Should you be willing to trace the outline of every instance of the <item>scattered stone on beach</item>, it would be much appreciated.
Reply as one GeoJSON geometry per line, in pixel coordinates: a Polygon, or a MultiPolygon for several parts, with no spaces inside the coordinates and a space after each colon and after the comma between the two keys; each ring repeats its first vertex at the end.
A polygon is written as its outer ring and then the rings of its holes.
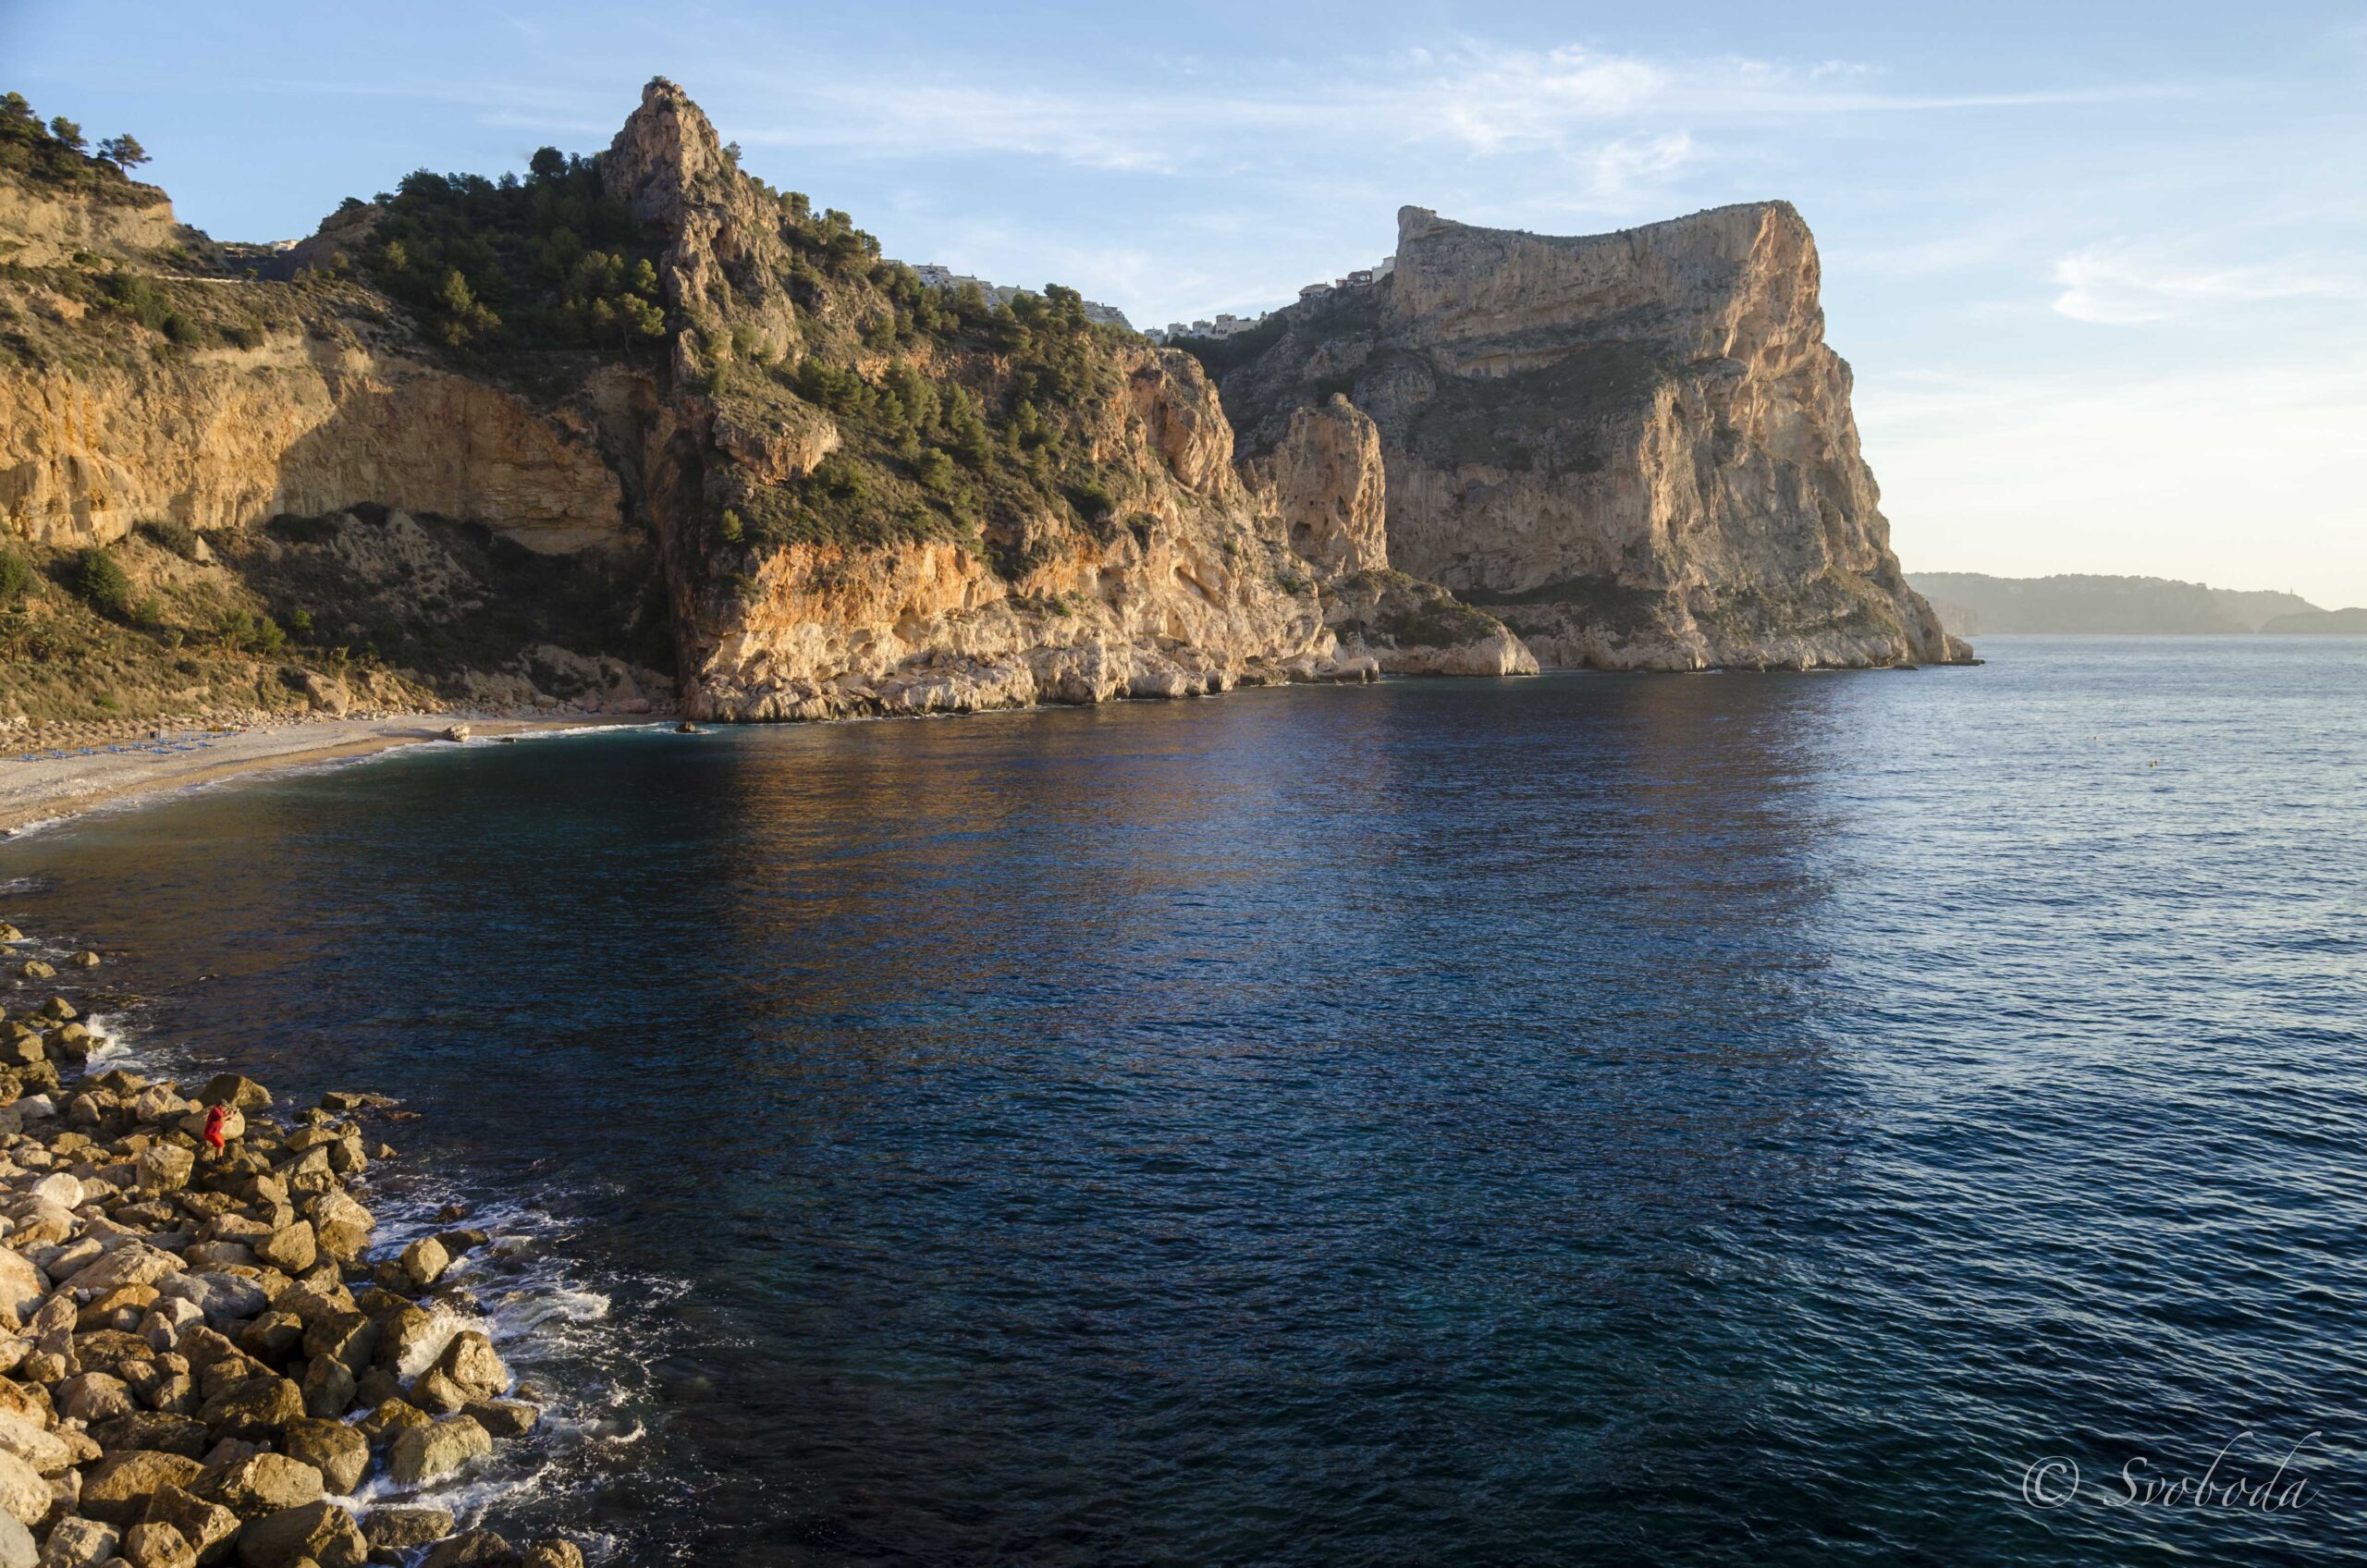
{"type": "Polygon", "coordinates": [[[518,1562],[518,1557],[507,1539],[491,1530],[474,1529],[442,1541],[423,1561],[422,1568],[509,1568],[518,1562]]]}
{"type": "Polygon", "coordinates": [[[54,1500],[51,1488],[31,1464],[13,1454],[0,1453],[0,1512],[29,1526],[39,1524],[50,1512],[54,1500]]]}
{"type": "Polygon", "coordinates": [[[497,1399],[472,1401],[464,1407],[463,1414],[476,1420],[497,1439],[512,1439],[529,1435],[539,1420],[540,1409],[534,1404],[521,1400],[497,1399]]]}
{"type": "Polygon", "coordinates": [[[370,1212],[341,1191],[332,1190],[312,1200],[309,1210],[319,1248],[343,1264],[357,1260],[376,1223],[370,1212]]]}
{"type": "Polygon", "coordinates": [[[245,1525],[237,1538],[239,1561],[248,1568],[290,1568],[308,1560],[321,1568],[360,1568],[367,1561],[368,1548],[351,1514],[334,1502],[320,1501],[284,1510],[245,1525]]]}
{"type": "Polygon", "coordinates": [[[126,1532],[122,1539],[122,1557],[136,1568],[196,1568],[197,1553],[177,1526],[163,1521],[142,1521],[126,1532]]]}
{"type": "Polygon", "coordinates": [[[77,1568],[102,1563],[118,1555],[120,1533],[113,1527],[93,1518],[72,1516],[63,1519],[54,1527],[40,1561],[42,1568],[77,1568]]]}
{"type": "Polygon", "coordinates": [[[208,1106],[220,1104],[240,1111],[268,1109],[273,1103],[269,1091],[255,1081],[235,1073],[222,1073],[210,1080],[197,1097],[200,1102],[208,1106]]]}
{"type": "Polygon", "coordinates": [[[443,1421],[404,1427],[388,1446],[388,1476],[399,1487],[413,1488],[457,1472],[472,1460],[491,1453],[493,1445],[490,1434],[472,1417],[458,1415],[443,1421]]]}
{"type": "Polygon", "coordinates": [[[317,1470],[329,1492],[351,1494],[366,1474],[371,1458],[369,1441],[357,1428],[333,1417],[309,1419],[290,1426],[282,1439],[288,1455],[317,1470]]]}
{"type": "Polygon", "coordinates": [[[453,1534],[458,1521],[449,1510],[430,1506],[400,1506],[374,1508],[362,1523],[365,1540],[372,1549],[406,1550],[435,1542],[453,1534]]]}
{"type": "Polygon", "coordinates": [[[21,977],[27,979],[44,979],[54,977],[56,972],[53,966],[38,959],[25,960],[19,966],[18,973],[21,977]]]}
{"type": "Polygon", "coordinates": [[[0,1450],[27,1462],[40,1476],[54,1476],[74,1464],[77,1455],[75,1446],[24,1417],[14,1415],[0,1418],[0,1450]]]}
{"type": "Polygon", "coordinates": [[[442,731],[440,738],[446,741],[456,742],[466,742],[471,737],[472,731],[471,727],[465,724],[453,724],[442,731]]]}
{"type": "Polygon", "coordinates": [[[435,1415],[456,1415],[472,1402],[493,1399],[508,1388],[509,1376],[487,1337],[476,1330],[467,1329],[452,1336],[433,1365],[415,1380],[411,1395],[413,1403],[435,1415]]]}
{"type": "MultiPolygon", "coordinates": [[[[537,1427],[543,1396],[520,1386],[476,1319],[482,1305],[450,1277],[457,1260],[489,1244],[485,1231],[460,1226],[384,1247],[358,1184],[391,1149],[363,1138],[361,1118],[409,1119],[387,1096],[334,1090],[313,1108],[278,1118],[264,1084],[226,1072],[199,1089],[117,1067],[84,1074],[99,1041],[64,997],[11,1018],[0,1013],[0,1568],[359,1568],[373,1551],[448,1568],[583,1568],[580,1550],[556,1537],[518,1548],[432,1505],[372,1509],[365,1528],[335,1499],[441,1482],[537,1427]],[[222,1108],[222,1151],[203,1146],[209,1108],[222,1108]]],[[[455,1204],[437,1217],[450,1226],[469,1213],[455,1204]]]]}
{"type": "Polygon", "coordinates": [[[191,1487],[205,1471],[205,1466],[196,1460],[178,1453],[133,1450],[110,1454],[85,1475],[78,1508],[83,1514],[113,1525],[128,1524],[141,1515],[153,1494],[163,1486],[191,1487]]]}
{"type": "Polygon", "coordinates": [[[378,1365],[388,1369],[399,1369],[440,1333],[435,1315],[407,1301],[381,1319],[382,1329],[376,1357],[378,1365]]]}
{"type": "Polygon", "coordinates": [[[191,1490],[202,1499],[227,1508],[244,1521],[314,1501],[324,1494],[325,1481],[321,1470],[288,1454],[259,1452],[211,1468],[191,1490]]]}
{"type": "Polygon", "coordinates": [[[423,1291],[434,1285],[444,1274],[450,1263],[450,1255],[440,1241],[432,1236],[414,1241],[401,1253],[399,1262],[402,1274],[412,1289],[423,1291]]]}
{"type": "Polygon", "coordinates": [[[372,1408],[355,1426],[372,1442],[383,1441],[411,1428],[433,1425],[433,1418],[400,1397],[389,1397],[372,1408]]]}
{"type": "Polygon", "coordinates": [[[445,1248],[449,1256],[457,1258],[489,1243],[489,1233],[481,1229],[468,1228],[439,1232],[435,1238],[445,1248]]]}
{"type": "Polygon", "coordinates": [[[311,1221],[300,1219],[272,1231],[251,1244],[257,1260],[291,1276],[300,1275],[312,1268],[316,1260],[318,1248],[314,1231],[311,1221]]]}
{"type": "Polygon", "coordinates": [[[78,951],[72,955],[68,962],[75,966],[86,969],[98,967],[102,961],[95,951],[85,949],[78,951]]]}
{"type": "Polygon", "coordinates": [[[339,1415],[352,1405],[358,1394],[358,1381],[352,1371],[335,1356],[325,1354],[313,1357],[308,1365],[300,1387],[306,1411],[313,1416],[325,1417],[339,1415]]]}
{"type": "Polygon", "coordinates": [[[215,1562],[224,1554],[215,1549],[226,1548],[239,1531],[242,1522],[233,1510],[199,1497],[179,1486],[170,1485],[159,1488],[149,1499],[144,1517],[147,1521],[172,1525],[203,1562],[215,1562]]]}

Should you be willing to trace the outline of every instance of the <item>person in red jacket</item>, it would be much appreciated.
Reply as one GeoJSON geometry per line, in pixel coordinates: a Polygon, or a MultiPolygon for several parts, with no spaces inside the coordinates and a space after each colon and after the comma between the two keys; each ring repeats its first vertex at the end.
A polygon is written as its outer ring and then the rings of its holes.
{"type": "Polygon", "coordinates": [[[225,1150],[224,1127],[229,1114],[228,1107],[215,1104],[208,1109],[203,1135],[203,1144],[209,1154],[220,1156],[225,1150]]]}

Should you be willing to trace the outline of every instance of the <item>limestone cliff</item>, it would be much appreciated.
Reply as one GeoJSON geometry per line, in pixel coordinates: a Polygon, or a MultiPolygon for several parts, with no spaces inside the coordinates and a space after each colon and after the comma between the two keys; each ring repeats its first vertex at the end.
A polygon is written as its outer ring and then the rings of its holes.
{"type": "Polygon", "coordinates": [[[1390,569],[1387,537],[1386,474],[1378,426],[1341,395],[1296,409],[1270,456],[1242,464],[1249,484],[1271,495],[1294,550],[1318,579],[1326,621],[1349,655],[1369,658],[1385,673],[1413,675],[1499,676],[1537,673],[1538,663],[1528,648],[1498,619],[1458,601],[1444,588],[1390,569]]]}
{"type": "MultiPolygon", "coordinates": [[[[749,574],[730,593],[687,596],[679,616],[693,711],[730,719],[803,718],[1213,693],[1238,685],[1335,675],[1334,644],[1311,586],[1296,575],[1271,521],[1251,508],[1224,461],[1200,462],[1202,442],[1231,443],[1199,368],[1183,355],[1136,348],[1120,353],[1124,389],[1097,414],[1103,461],[1138,481],[1125,526],[1096,533],[1046,519],[1021,519],[1037,546],[1022,570],[998,569],[991,550],[952,538],[916,538],[877,546],[803,541],[751,553],[749,574]]],[[[698,549],[679,518],[668,530],[677,548],[698,549]]]]}
{"type": "MultiPolygon", "coordinates": [[[[141,522],[177,522],[203,533],[233,530],[282,513],[322,514],[364,502],[484,522],[541,551],[571,550],[617,540],[623,530],[619,487],[579,419],[535,409],[517,396],[359,338],[319,338],[299,328],[267,334],[253,349],[224,344],[161,359],[145,355],[40,365],[0,379],[0,521],[18,537],[62,547],[113,542],[141,522]]],[[[232,293],[268,286],[227,281],[218,287],[232,293]]],[[[21,296],[0,278],[0,299],[21,296]]]]}
{"type": "MultiPolygon", "coordinates": [[[[1255,681],[1533,671],[1537,660],[1502,620],[1391,564],[1493,587],[1404,518],[1433,516],[1434,478],[1392,433],[1411,402],[1276,393],[1245,455],[1201,361],[1096,320],[1071,288],[1003,296],[927,288],[847,216],[750,177],[681,88],[656,80],[607,149],[588,158],[541,149],[524,178],[413,173],[372,200],[351,199],[294,247],[221,246],[176,225],[164,196],[15,120],[0,124],[0,550],[1,562],[0,666],[41,664],[39,707],[141,717],[234,693],[241,705],[304,701],[342,682],[518,706],[663,704],[648,666],[668,663],[682,706],[721,719],[784,719],[1203,694],[1255,681]]],[[[1442,374],[1454,336],[1430,334],[1442,374]]]]}
{"type": "Polygon", "coordinates": [[[248,257],[175,226],[162,195],[85,161],[81,172],[53,144],[37,165],[48,179],[0,178],[0,717],[127,719],[341,706],[324,692],[468,699],[493,691],[507,706],[619,705],[646,695],[632,671],[664,626],[644,605],[655,558],[625,509],[623,484],[597,443],[597,367],[572,388],[527,392],[487,364],[461,364],[427,348],[386,297],[344,273],[266,280],[238,265],[248,257]],[[103,557],[121,588],[93,592],[84,551],[103,557]],[[42,248],[46,236],[71,236],[77,248],[60,260],[42,248]]]}
{"type": "Polygon", "coordinates": [[[636,663],[663,637],[683,706],[704,716],[756,720],[1199,694],[1250,681],[1365,677],[1372,661],[1340,657],[1307,565],[1292,553],[1271,496],[1241,483],[1216,392],[1194,360],[1090,323],[1072,290],[996,302],[928,291],[847,219],[748,177],[681,90],[661,80],[596,159],[538,153],[530,180],[417,174],[372,201],[348,201],[311,240],[279,251],[218,247],[174,225],[164,197],[20,127],[7,151],[43,177],[0,220],[18,264],[0,266],[0,524],[37,569],[0,608],[0,660],[47,659],[32,707],[134,714],[221,698],[268,707],[333,684],[305,666],[389,669],[475,703],[629,706],[652,696],[636,663]],[[129,582],[83,605],[91,548],[109,556],[129,582]]]}
{"type": "Polygon", "coordinates": [[[1558,238],[1473,227],[1405,208],[1394,271],[1371,287],[1338,289],[1278,313],[1271,325],[1208,353],[1253,464],[1289,448],[1303,411],[1343,393],[1376,422],[1385,464],[1388,559],[1501,615],[1550,666],[1637,669],[1889,665],[1967,657],[1901,575],[1849,408],[1849,369],[1823,342],[1817,254],[1808,228],[1788,203],[1733,206],[1608,236],[1558,238]]]}
{"type": "Polygon", "coordinates": [[[1213,389],[1192,359],[1086,324],[1066,290],[995,308],[925,296],[832,213],[821,219],[739,172],[697,106],[664,80],[655,81],[602,160],[602,178],[655,234],[674,335],[668,372],[649,383],[631,467],[666,558],[684,699],[693,713],[733,719],[802,718],[1198,694],[1249,682],[1336,676],[1335,640],[1278,520],[1233,474],[1231,434],[1213,389]]]}
{"type": "Polygon", "coordinates": [[[1304,406],[1294,410],[1280,442],[1265,463],[1247,465],[1253,477],[1271,484],[1276,504],[1289,525],[1291,547],[1319,572],[1329,575],[1384,569],[1390,566],[1386,534],[1385,480],[1378,427],[1342,396],[1327,403],[1304,406]]]}
{"type": "Polygon", "coordinates": [[[177,222],[169,199],[161,190],[116,177],[62,188],[30,177],[22,170],[0,170],[0,264],[21,267],[68,265],[76,255],[141,261],[172,248],[203,249],[204,238],[177,222]]]}

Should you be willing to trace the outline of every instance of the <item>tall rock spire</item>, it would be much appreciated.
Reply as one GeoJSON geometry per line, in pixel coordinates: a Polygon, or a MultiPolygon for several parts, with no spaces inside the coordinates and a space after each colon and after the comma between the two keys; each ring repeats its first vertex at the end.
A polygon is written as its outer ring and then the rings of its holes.
{"type": "Polygon", "coordinates": [[[783,217],[773,199],[737,168],[707,117],[679,86],[660,76],[645,85],[640,104],[621,128],[600,163],[605,190],[627,202],[644,224],[669,239],[659,268],[677,331],[677,373],[693,374],[706,367],[697,335],[721,329],[726,318],[758,334],[754,351],[770,361],[797,353],[802,342],[795,313],[782,281],[791,256],[779,232],[783,217]]]}

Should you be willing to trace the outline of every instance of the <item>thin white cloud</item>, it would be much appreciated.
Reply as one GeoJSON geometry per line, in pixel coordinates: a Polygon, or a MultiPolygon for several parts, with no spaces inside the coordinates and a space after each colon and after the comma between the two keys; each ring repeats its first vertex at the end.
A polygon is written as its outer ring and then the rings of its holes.
{"type": "Polygon", "coordinates": [[[1670,174],[1692,163],[1697,155],[1694,141],[1688,133],[1680,130],[1651,137],[1623,139],[1593,150],[1587,159],[1598,190],[1606,195],[1621,195],[1638,183],[1670,174]]]}
{"type": "Polygon", "coordinates": [[[1578,48],[1547,51],[1471,51],[1441,60],[1426,53],[1409,57],[1378,80],[1354,85],[1335,102],[1369,121],[1387,119],[1419,135],[1425,129],[1483,154],[1555,146],[1578,125],[1632,117],[1663,107],[1677,83],[1670,67],[1637,58],[1604,55],[1578,48]]]}
{"type": "Polygon", "coordinates": [[[2351,298],[2361,292],[2358,282],[2299,260],[2244,265],[2199,265],[2155,248],[2118,241],[2088,246],[2057,260],[2053,278],[2062,290],[2053,302],[2055,312],[2079,321],[2105,325],[2139,325],[2174,320],[2203,311],[2282,300],[2351,298]]]}
{"type": "Polygon", "coordinates": [[[1579,48],[1520,50],[1470,44],[1445,51],[1417,50],[1367,61],[1327,61],[1319,72],[1279,67],[1231,75],[1220,89],[1191,74],[1119,82],[1069,81],[1055,89],[960,75],[816,71],[786,99],[791,112],[769,124],[734,126],[732,133],[749,147],[818,148],[877,158],[1022,154],[1097,169],[1173,174],[1220,172],[1260,158],[1317,155],[1329,147],[1442,144],[1482,158],[1547,151],[1582,161],[1631,155],[1638,134],[1664,159],[1696,123],[2121,101],[2188,90],[2152,84],[1932,95],[1877,92],[1862,84],[1873,70],[1830,59],[1805,67],[1735,56],[1665,60],[1579,48]]]}

